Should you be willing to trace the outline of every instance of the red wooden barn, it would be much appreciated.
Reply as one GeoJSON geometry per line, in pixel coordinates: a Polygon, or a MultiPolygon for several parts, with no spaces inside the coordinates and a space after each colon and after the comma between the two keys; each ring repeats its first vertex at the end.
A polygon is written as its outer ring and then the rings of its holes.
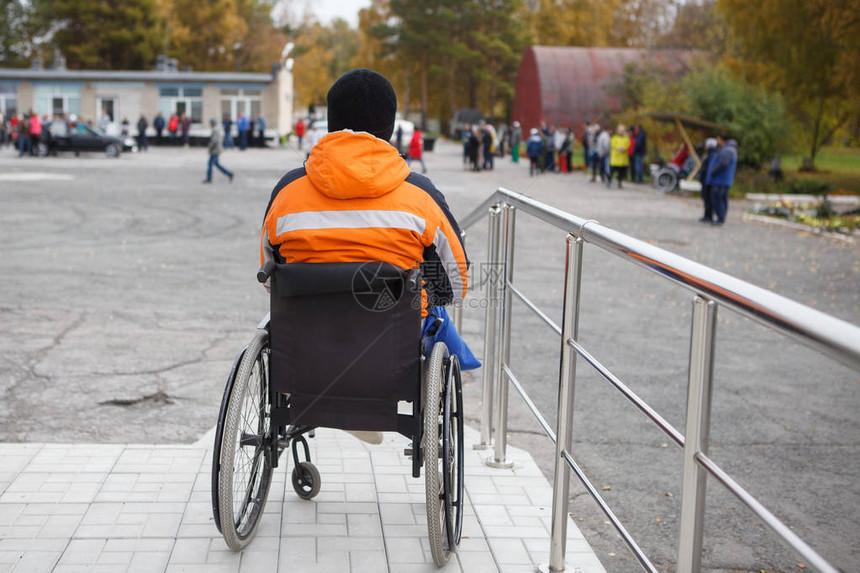
{"type": "Polygon", "coordinates": [[[525,51],[520,65],[516,85],[512,121],[519,121],[525,132],[532,127],[538,127],[542,120],[549,125],[569,127],[578,134],[582,132],[584,122],[597,120],[602,114],[620,111],[621,105],[618,97],[609,95],[606,91],[614,81],[620,78],[627,64],[641,65],[647,63],[652,63],[666,70],[668,75],[675,75],[690,63],[695,52],[679,50],[532,46],[525,51]]]}

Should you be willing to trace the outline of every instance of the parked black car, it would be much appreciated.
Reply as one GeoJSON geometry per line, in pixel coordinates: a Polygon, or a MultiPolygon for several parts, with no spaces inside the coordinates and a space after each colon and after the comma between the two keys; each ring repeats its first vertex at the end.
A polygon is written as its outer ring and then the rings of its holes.
{"type": "Polygon", "coordinates": [[[81,152],[103,152],[109,157],[114,158],[119,157],[123,151],[133,151],[137,146],[132,138],[123,139],[119,137],[108,136],[82,123],[63,120],[54,120],[43,124],[42,138],[35,145],[37,155],[44,157],[50,154],[55,155],[61,151],[71,151],[77,154],[81,152]]]}

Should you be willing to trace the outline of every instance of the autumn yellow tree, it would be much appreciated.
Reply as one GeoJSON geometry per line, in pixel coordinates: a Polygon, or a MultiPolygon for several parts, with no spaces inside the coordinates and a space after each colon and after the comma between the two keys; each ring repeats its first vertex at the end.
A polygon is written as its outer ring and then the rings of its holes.
{"type": "Polygon", "coordinates": [[[783,94],[791,114],[805,129],[810,161],[813,166],[816,154],[841,126],[858,113],[857,103],[860,99],[860,71],[860,0],[763,0],[753,3],[742,0],[719,0],[718,4],[739,46],[737,55],[728,54],[727,61],[732,68],[749,79],[783,94]]]}

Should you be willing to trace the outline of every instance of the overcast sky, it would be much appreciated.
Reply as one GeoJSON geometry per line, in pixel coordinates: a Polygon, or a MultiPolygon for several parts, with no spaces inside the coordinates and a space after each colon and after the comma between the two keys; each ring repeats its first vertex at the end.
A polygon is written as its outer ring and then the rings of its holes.
{"type": "Polygon", "coordinates": [[[358,11],[370,5],[371,0],[314,0],[312,4],[312,8],[322,23],[328,23],[336,17],[340,17],[344,19],[349,23],[351,27],[356,28],[358,24],[358,11]]]}

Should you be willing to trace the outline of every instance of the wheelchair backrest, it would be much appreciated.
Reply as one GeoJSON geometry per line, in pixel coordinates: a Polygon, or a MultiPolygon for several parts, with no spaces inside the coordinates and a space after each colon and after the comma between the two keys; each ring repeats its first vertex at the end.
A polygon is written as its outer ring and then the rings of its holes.
{"type": "Polygon", "coordinates": [[[420,391],[421,282],[416,269],[408,272],[385,262],[363,263],[305,263],[277,265],[272,275],[270,336],[270,382],[274,393],[289,394],[289,416],[291,424],[359,430],[397,430],[397,401],[414,400],[420,391]]]}

